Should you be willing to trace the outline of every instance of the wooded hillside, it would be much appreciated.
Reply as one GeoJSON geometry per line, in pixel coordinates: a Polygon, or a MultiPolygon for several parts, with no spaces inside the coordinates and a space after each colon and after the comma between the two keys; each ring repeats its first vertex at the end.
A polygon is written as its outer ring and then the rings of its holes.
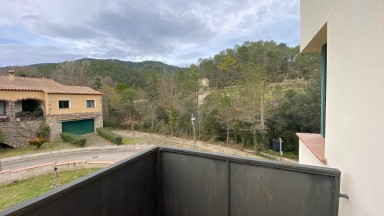
{"type": "MultiPolygon", "coordinates": [[[[295,132],[318,132],[320,124],[320,54],[299,54],[299,47],[291,48],[282,43],[277,45],[274,41],[259,41],[257,42],[247,42],[225,50],[210,58],[198,60],[197,64],[193,64],[187,68],[174,67],[158,62],[149,61],[137,63],[112,60],[85,59],[57,64],[41,64],[15,68],[18,76],[45,77],[54,79],[64,84],[77,85],[88,85],[104,93],[103,98],[104,126],[123,127],[184,137],[193,137],[191,114],[197,117],[195,125],[197,139],[220,141],[243,148],[252,148],[258,152],[268,148],[273,139],[283,138],[285,151],[298,152],[298,143],[295,132]],[[201,84],[203,78],[209,79],[209,87],[201,84]]],[[[9,68],[2,68],[0,72],[5,73],[9,68]]]]}

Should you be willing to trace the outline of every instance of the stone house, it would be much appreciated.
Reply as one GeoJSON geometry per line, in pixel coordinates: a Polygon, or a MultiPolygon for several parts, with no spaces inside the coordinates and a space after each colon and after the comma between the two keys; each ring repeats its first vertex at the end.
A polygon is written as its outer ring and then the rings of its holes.
{"type": "Polygon", "coordinates": [[[103,126],[102,107],[102,93],[88,87],[63,85],[53,80],[44,78],[34,78],[18,77],[14,75],[14,71],[10,70],[8,76],[0,76],[0,130],[4,133],[5,137],[4,143],[11,146],[16,147],[25,146],[30,139],[36,137],[36,132],[41,124],[46,123],[50,126],[51,132],[51,140],[56,140],[61,132],[68,132],[80,135],[90,133],[94,133],[96,128],[103,126]]]}

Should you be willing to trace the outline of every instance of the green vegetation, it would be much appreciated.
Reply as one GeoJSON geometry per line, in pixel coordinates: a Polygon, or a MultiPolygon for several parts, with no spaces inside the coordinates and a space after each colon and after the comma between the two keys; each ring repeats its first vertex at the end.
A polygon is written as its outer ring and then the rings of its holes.
{"type": "Polygon", "coordinates": [[[125,128],[182,137],[193,137],[191,118],[192,112],[196,117],[196,135],[198,140],[224,142],[228,145],[260,151],[268,150],[273,139],[283,138],[283,150],[297,154],[298,144],[295,132],[319,133],[320,107],[319,92],[320,54],[299,54],[299,47],[289,47],[283,43],[278,44],[273,41],[263,41],[251,42],[247,41],[242,44],[223,51],[210,58],[199,59],[198,63],[186,68],[173,67],[162,63],[149,61],[138,63],[110,60],[85,59],[57,64],[42,64],[16,68],[17,73],[33,77],[47,77],[52,78],[64,84],[77,85],[86,85],[103,92],[103,111],[104,127],[125,128]],[[203,77],[209,79],[209,88],[201,84],[203,77]],[[207,96],[202,100],[202,95],[207,96]]]}
{"type": "Polygon", "coordinates": [[[96,129],[99,135],[114,143],[118,145],[122,144],[122,137],[114,133],[107,129],[103,128],[98,128],[96,129]]]}
{"type": "Polygon", "coordinates": [[[137,138],[123,137],[122,140],[122,144],[133,144],[137,142],[135,141],[139,140],[137,138]]]}
{"type": "MultiPolygon", "coordinates": [[[[175,72],[183,68],[181,68],[165,64],[161,62],[154,61],[134,62],[116,60],[104,59],[106,60],[86,58],[70,62],[58,63],[38,64],[26,66],[14,67],[17,76],[40,77],[45,77],[56,80],[64,84],[73,84],[90,86],[98,90],[101,85],[97,86],[97,81],[104,83],[125,83],[130,86],[139,87],[144,87],[146,83],[146,79],[151,71],[156,71],[161,74],[165,74],[171,72],[175,72]]],[[[0,74],[7,74],[9,67],[0,68],[0,74]]]]}
{"type": "Polygon", "coordinates": [[[50,126],[48,124],[42,123],[44,124],[41,124],[37,131],[37,136],[40,138],[42,138],[46,140],[49,140],[50,134],[50,126]]]}
{"type": "Polygon", "coordinates": [[[5,138],[4,133],[3,134],[2,130],[0,130],[0,143],[4,143],[3,142],[5,138]]]}
{"type": "Polygon", "coordinates": [[[28,141],[29,145],[36,146],[38,150],[46,141],[47,143],[47,140],[43,138],[34,138],[36,139],[32,139],[28,141]]]}
{"type": "Polygon", "coordinates": [[[61,139],[67,142],[69,142],[78,146],[83,147],[86,143],[86,138],[76,135],[69,133],[61,133],[60,135],[61,139]]]}
{"type": "Polygon", "coordinates": [[[72,144],[69,143],[47,142],[38,149],[36,147],[32,146],[28,146],[20,148],[14,148],[0,149],[0,159],[5,158],[23,155],[29,154],[33,154],[38,153],[55,151],[59,150],[66,149],[76,148],[76,146],[72,144]]]}
{"type": "MultiPolygon", "coordinates": [[[[0,185],[0,194],[3,194],[0,197],[0,211],[22,202],[41,195],[53,189],[52,187],[52,174],[49,174],[24,180],[18,181],[5,185],[0,185]]],[[[60,172],[58,178],[55,180],[59,182],[59,185],[63,185],[68,183],[78,178],[82,177],[91,173],[99,169],[85,169],[81,170],[63,172],[60,172]]]]}

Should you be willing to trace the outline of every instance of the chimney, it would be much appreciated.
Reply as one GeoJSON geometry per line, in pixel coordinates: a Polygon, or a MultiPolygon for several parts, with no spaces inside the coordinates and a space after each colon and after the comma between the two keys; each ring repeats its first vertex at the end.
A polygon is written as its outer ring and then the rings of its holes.
{"type": "Polygon", "coordinates": [[[16,71],[12,70],[7,71],[9,72],[9,79],[10,81],[14,81],[15,79],[15,72],[16,71]]]}

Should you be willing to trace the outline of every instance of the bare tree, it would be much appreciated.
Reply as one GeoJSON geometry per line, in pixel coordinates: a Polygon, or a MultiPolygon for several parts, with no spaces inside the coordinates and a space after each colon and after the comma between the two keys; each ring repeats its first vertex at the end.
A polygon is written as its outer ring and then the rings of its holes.
{"type": "Polygon", "coordinates": [[[129,115],[128,115],[122,118],[121,123],[123,125],[129,125],[131,126],[132,136],[134,136],[135,128],[136,125],[138,125],[142,124],[142,122],[140,118],[137,115],[131,114],[129,115]]]}
{"type": "Polygon", "coordinates": [[[81,61],[76,61],[60,63],[57,67],[55,71],[53,73],[53,78],[60,82],[60,83],[70,85],[84,85],[88,86],[90,84],[90,80],[88,77],[90,62],[91,61],[83,60],[81,61]]]}

